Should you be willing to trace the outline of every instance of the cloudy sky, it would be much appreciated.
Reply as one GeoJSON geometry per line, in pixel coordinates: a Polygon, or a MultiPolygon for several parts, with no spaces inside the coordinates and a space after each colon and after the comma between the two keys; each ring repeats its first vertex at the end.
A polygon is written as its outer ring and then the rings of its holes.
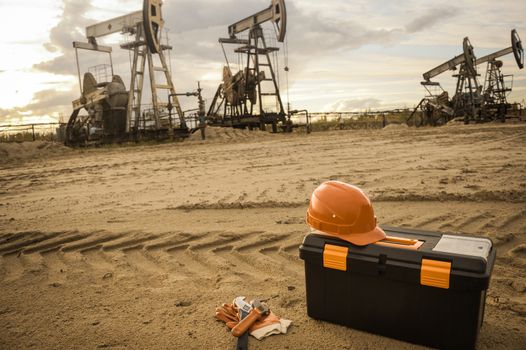
{"type": "MultiPolygon", "coordinates": [[[[410,107],[417,104],[425,92],[420,84],[422,73],[461,53],[462,39],[468,35],[478,57],[510,46],[510,32],[514,27],[526,41],[526,2],[519,0],[458,0],[454,1],[402,0],[286,0],[289,16],[287,42],[288,56],[282,47],[279,66],[283,95],[287,99],[284,67],[286,58],[290,67],[288,89],[292,108],[306,108],[312,111],[345,111],[410,107]]],[[[16,0],[0,0],[2,19],[0,23],[0,122],[54,122],[61,115],[67,119],[71,111],[71,101],[80,96],[72,41],[85,41],[84,29],[87,25],[138,10],[143,6],[141,0],[16,0]]],[[[203,84],[205,98],[210,101],[221,79],[224,56],[216,39],[227,36],[227,25],[269,6],[271,0],[164,0],[163,12],[170,42],[174,47],[171,56],[174,83],[179,92],[195,90],[198,80],[203,84]]],[[[526,100],[526,69],[520,71],[511,56],[503,58],[505,74],[514,74],[512,100],[520,102],[526,100]]],[[[118,34],[99,41],[113,46],[115,69],[129,86],[129,53],[117,46],[124,38],[118,34]]],[[[107,63],[107,56],[81,53],[80,62],[83,71],[96,64],[107,63]]],[[[450,71],[436,78],[452,94],[455,82],[450,71]]],[[[186,98],[182,103],[185,109],[193,108],[196,102],[186,98]]],[[[482,82],[486,67],[480,67],[482,82]]]]}

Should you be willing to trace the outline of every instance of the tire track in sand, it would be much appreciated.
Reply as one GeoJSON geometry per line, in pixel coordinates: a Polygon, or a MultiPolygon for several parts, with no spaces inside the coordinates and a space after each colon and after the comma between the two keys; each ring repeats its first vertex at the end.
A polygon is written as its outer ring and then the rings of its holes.
{"type": "Polygon", "coordinates": [[[88,269],[102,276],[110,272],[142,275],[152,280],[181,280],[204,285],[215,285],[221,281],[229,281],[234,282],[239,280],[261,282],[270,273],[282,277],[299,274],[302,270],[296,265],[301,263],[297,257],[297,251],[302,235],[297,232],[279,233],[267,233],[259,231],[239,232],[228,232],[220,231],[200,233],[185,233],[181,232],[156,234],[138,231],[132,231],[119,233],[99,231],[84,233],[70,231],[45,233],[39,232],[23,232],[4,236],[0,245],[1,266],[0,279],[8,281],[13,281],[28,273],[42,274],[54,282],[62,282],[66,271],[80,271],[88,269]]]}

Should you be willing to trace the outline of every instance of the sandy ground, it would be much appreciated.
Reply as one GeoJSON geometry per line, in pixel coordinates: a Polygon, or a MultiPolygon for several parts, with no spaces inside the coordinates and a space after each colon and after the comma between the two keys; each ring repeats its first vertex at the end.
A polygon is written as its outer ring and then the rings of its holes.
{"type": "Polygon", "coordinates": [[[276,313],[295,321],[287,335],[274,336],[263,341],[250,340],[250,349],[421,349],[417,346],[310,319],[306,315],[303,263],[298,257],[298,247],[308,230],[304,218],[310,193],[324,180],[335,179],[359,185],[372,197],[380,223],[485,236],[492,238],[499,252],[488,296],[485,320],[479,340],[478,349],[526,349],[526,125],[488,125],[414,129],[393,127],[375,131],[344,131],[299,135],[275,135],[228,130],[210,130],[208,141],[191,140],[185,143],[104,148],[72,151],[56,145],[0,147],[0,349],[21,349],[233,349],[236,342],[213,316],[215,307],[240,295],[265,299],[276,313]],[[24,147],[25,156],[15,147],[24,147]]]}

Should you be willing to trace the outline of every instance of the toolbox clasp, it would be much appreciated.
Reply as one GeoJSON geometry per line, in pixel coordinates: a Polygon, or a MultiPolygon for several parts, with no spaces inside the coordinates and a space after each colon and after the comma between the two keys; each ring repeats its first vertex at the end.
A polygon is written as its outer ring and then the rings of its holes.
{"type": "Polygon", "coordinates": [[[328,244],[326,244],[324,248],[323,257],[323,267],[343,271],[347,271],[347,257],[349,249],[348,247],[337,246],[328,244]]]}
{"type": "Polygon", "coordinates": [[[429,286],[438,288],[449,289],[450,285],[451,266],[451,262],[440,261],[428,259],[422,259],[421,272],[421,285],[429,286]]]}

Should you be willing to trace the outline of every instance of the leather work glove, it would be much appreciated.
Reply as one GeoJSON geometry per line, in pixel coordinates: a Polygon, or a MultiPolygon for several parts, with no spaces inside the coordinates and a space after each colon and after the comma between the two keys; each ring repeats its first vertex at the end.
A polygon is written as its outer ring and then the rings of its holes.
{"type": "MultiPolygon", "coordinates": [[[[257,321],[250,327],[249,334],[260,340],[274,334],[286,334],[289,327],[293,321],[280,318],[271,311],[270,311],[268,315],[257,321]]],[[[240,321],[239,312],[238,308],[232,304],[224,304],[220,307],[216,308],[215,318],[225,323],[230,330],[235,327],[240,321]]]]}

